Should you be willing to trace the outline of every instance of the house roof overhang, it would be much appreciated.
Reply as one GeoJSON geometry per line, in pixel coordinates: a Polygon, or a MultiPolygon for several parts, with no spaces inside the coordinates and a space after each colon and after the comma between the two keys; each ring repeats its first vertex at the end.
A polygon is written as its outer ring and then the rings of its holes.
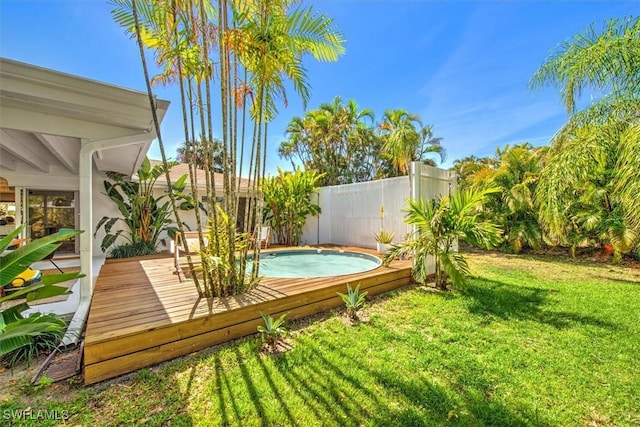
{"type": "MultiPolygon", "coordinates": [[[[179,163],[170,168],[170,179],[173,184],[185,174],[187,177],[187,192],[191,191],[189,164],[185,163],[179,163]]],[[[246,178],[236,178],[237,182],[237,190],[241,196],[248,196],[254,192],[252,182],[246,178]]],[[[197,187],[199,192],[206,192],[207,172],[202,169],[195,169],[194,179],[197,181],[197,187]]],[[[224,192],[224,174],[216,172],[213,178],[216,184],[212,186],[217,196],[222,196],[224,192]]],[[[166,189],[167,185],[165,174],[163,174],[158,177],[154,188],[166,189]]],[[[162,162],[158,160],[151,160],[152,167],[162,162]]]]}
{"type": "MultiPolygon", "coordinates": [[[[102,148],[93,153],[93,160],[97,169],[103,171],[112,170],[131,175],[138,169],[156,135],[148,95],[144,93],[0,57],[0,168],[9,175],[26,173],[47,174],[59,171],[69,174],[79,174],[79,157],[82,146],[96,141],[120,139],[127,140],[127,144],[121,145],[116,149],[102,148]]],[[[168,101],[155,99],[159,121],[163,119],[169,105],[168,101]]]]}

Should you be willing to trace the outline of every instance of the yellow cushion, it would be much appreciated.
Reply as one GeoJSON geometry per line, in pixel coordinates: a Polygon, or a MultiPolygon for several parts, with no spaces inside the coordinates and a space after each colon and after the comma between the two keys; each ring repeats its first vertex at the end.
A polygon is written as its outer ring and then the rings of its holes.
{"type": "Polygon", "coordinates": [[[41,276],[41,272],[39,270],[35,270],[30,268],[28,268],[13,279],[10,285],[15,288],[25,286],[30,284],[39,280],[41,276]]]}

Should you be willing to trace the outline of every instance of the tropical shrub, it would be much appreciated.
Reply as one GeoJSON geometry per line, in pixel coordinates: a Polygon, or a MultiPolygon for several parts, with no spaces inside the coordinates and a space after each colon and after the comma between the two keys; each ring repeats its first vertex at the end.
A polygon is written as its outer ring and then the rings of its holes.
{"type": "Polygon", "coordinates": [[[481,190],[487,188],[494,188],[499,190],[488,195],[487,200],[483,206],[482,217],[495,223],[503,230],[503,238],[498,249],[512,253],[517,253],[526,248],[539,249],[543,243],[543,231],[538,218],[538,212],[534,202],[534,196],[540,173],[545,163],[547,147],[535,148],[527,143],[514,146],[507,145],[504,149],[497,149],[495,158],[490,167],[486,161],[483,167],[468,176],[468,184],[463,187],[473,186],[481,190]]]}
{"type": "Polygon", "coordinates": [[[155,245],[149,242],[141,241],[140,242],[132,243],[119,244],[112,246],[109,252],[109,258],[128,258],[140,256],[151,255],[157,253],[157,249],[155,245]]]}
{"type": "Polygon", "coordinates": [[[612,245],[614,253],[613,261],[617,262],[634,248],[640,235],[640,115],[640,17],[607,20],[599,32],[592,26],[569,41],[558,46],[532,78],[532,87],[548,85],[558,88],[569,115],[569,121],[552,137],[549,161],[541,173],[536,193],[536,200],[540,210],[540,218],[551,237],[561,243],[569,243],[574,247],[583,244],[612,245]],[[587,87],[594,89],[601,97],[580,111],[576,107],[580,96],[587,87]]]}
{"type": "Polygon", "coordinates": [[[323,175],[314,170],[302,171],[299,167],[293,172],[284,172],[278,167],[278,176],[266,178],[262,186],[265,205],[263,211],[264,222],[270,225],[277,240],[280,244],[291,245],[299,245],[303,227],[308,217],[320,213],[320,207],[312,202],[311,197],[317,190],[316,184],[323,175]]]}
{"type": "Polygon", "coordinates": [[[265,342],[275,351],[278,343],[286,334],[287,330],[284,325],[286,313],[281,315],[278,319],[274,320],[273,317],[266,313],[260,311],[260,314],[264,321],[265,325],[260,325],[256,328],[260,333],[263,340],[265,342]]]}
{"type": "Polygon", "coordinates": [[[368,290],[361,293],[359,292],[360,282],[355,289],[352,289],[350,284],[347,282],[347,294],[337,292],[337,295],[340,296],[345,303],[347,314],[351,319],[357,320],[358,318],[357,312],[364,304],[367,293],[368,295],[368,290]]]}
{"type": "Polygon", "coordinates": [[[447,285],[446,280],[448,275],[455,286],[463,284],[469,274],[469,268],[465,259],[456,249],[458,240],[463,240],[479,247],[492,248],[501,241],[501,230],[491,222],[479,220],[479,208],[486,202],[488,195],[497,191],[496,189],[486,189],[482,191],[467,189],[455,193],[450,196],[443,196],[438,200],[409,200],[405,222],[414,226],[414,230],[403,243],[391,246],[383,262],[387,265],[398,256],[410,255],[414,257],[413,275],[419,282],[425,284],[428,277],[427,264],[428,256],[435,256],[435,281],[438,288],[446,290],[447,285]]]}
{"type": "MultiPolygon", "coordinates": [[[[42,276],[39,281],[15,291],[8,295],[0,297],[0,303],[26,297],[26,301],[0,311],[0,359],[7,360],[11,366],[22,360],[29,361],[41,352],[55,348],[63,334],[66,326],[64,322],[53,314],[43,314],[36,312],[25,317],[21,314],[29,308],[28,303],[35,300],[61,295],[69,292],[66,287],[56,286],[58,283],[83,277],[79,272],[68,273],[42,276]]],[[[0,257],[0,286],[3,287],[11,283],[18,275],[35,262],[39,261],[57,249],[63,241],[79,234],[79,230],[60,229],[57,233],[40,239],[34,240],[0,257]]],[[[11,241],[18,236],[25,225],[21,225],[0,241],[0,253],[4,252],[9,246],[11,241]]]]}
{"type": "MultiPolygon", "coordinates": [[[[171,236],[175,235],[177,230],[172,217],[171,203],[166,194],[159,197],[155,196],[153,190],[156,181],[165,171],[165,167],[161,164],[151,165],[149,159],[145,158],[137,172],[137,180],[132,180],[122,174],[114,172],[106,172],[111,181],[104,181],[105,194],[117,205],[121,217],[103,217],[96,226],[95,236],[102,227],[106,233],[101,243],[101,249],[105,252],[109,251],[109,256],[115,258],[145,255],[157,253],[157,243],[165,243],[165,239],[160,239],[161,233],[166,232],[171,236]],[[116,240],[121,236],[125,239],[126,243],[116,245],[116,240]],[[113,231],[116,224],[121,224],[125,227],[113,231]]],[[[184,210],[194,208],[193,198],[183,193],[186,187],[186,174],[172,184],[172,190],[181,203],[180,208],[184,210]]],[[[171,162],[169,168],[176,164],[171,162]]]]}

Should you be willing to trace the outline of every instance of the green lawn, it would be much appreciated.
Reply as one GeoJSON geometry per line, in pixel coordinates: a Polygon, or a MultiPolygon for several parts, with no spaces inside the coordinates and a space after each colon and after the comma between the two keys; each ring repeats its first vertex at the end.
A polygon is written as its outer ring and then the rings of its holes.
{"type": "Polygon", "coordinates": [[[370,322],[348,327],[337,312],[304,324],[294,324],[292,335],[293,350],[279,356],[261,355],[259,338],[253,337],[143,371],[124,378],[86,388],[75,385],[51,386],[14,397],[1,408],[66,409],[72,425],[130,425],[143,422],[152,425],[390,425],[594,425],[638,425],[640,421],[640,269],[581,263],[552,257],[520,257],[492,254],[471,254],[470,259],[474,276],[469,285],[457,292],[437,293],[415,287],[391,293],[368,303],[366,310],[370,322]]]}

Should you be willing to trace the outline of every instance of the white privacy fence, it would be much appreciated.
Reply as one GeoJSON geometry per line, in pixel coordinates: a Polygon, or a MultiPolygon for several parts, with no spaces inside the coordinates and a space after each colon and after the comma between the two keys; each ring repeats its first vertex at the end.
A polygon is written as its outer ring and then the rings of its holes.
{"type": "Polygon", "coordinates": [[[321,213],[317,216],[308,218],[303,231],[302,244],[318,244],[331,243],[371,248],[376,248],[375,234],[382,229],[395,233],[394,243],[400,243],[411,230],[403,221],[407,199],[414,198],[432,199],[447,194],[455,189],[456,181],[454,172],[427,166],[414,161],[411,170],[411,175],[367,182],[319,188],[316,202],[321,206],[321,213]],[[384,213],[381,219],[381,207],[384,213]]]}
{"type": "Polygon", "coordinates": [[[371,248],[376,248],[376,243],[374,235],[382,229],[396,233],[394,241],[398,242],[409,232],[409,228],[402,222],[403,216],[402,210],[410,194],[409,189],[409,176],[395,178],[320,188],[318,196],[322,214],[308,219],[303,234],[303,242],[310,244],[331,243],[371,248]],[[381,207],[384,213],[381,219],[381,207]]]}

